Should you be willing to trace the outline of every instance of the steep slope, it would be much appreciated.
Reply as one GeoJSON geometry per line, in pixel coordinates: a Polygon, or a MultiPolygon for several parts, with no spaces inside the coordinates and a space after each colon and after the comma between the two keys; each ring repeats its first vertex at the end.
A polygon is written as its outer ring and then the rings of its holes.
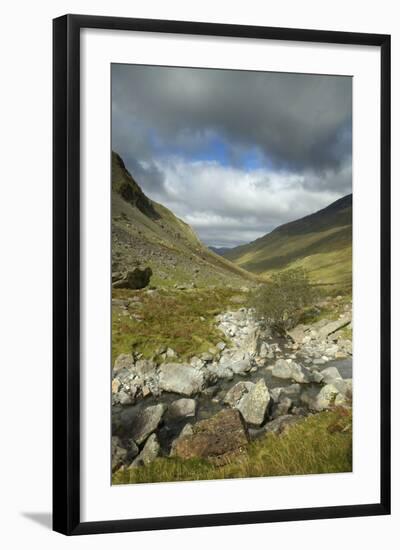
{"type": "Polygon", "coordinates": [[[254,273],[266,275],[279,270],[301,266],[305,268],[314,282],[322,284],[333,284],[350,285],[352,274],[352,195],[348,195],[336,201],[324,209],[300,219],[278,227],[268,234],[248,244],[237,247],[226,252],[223,256],[241,267],[254,273]]]}
{"type": "Polygon", "coordinates": [[[204,246],[190,226],[175,216],[171,211],[147,197],[128,171],[119,155],[113,151],[112,156],[112,271],[122,271],[139,266],[153,268],[152,284],[167,286],[193,283],[197,286],[224,284],[243,285],[254,279],[252,275],[214,253],[204,246]]]}

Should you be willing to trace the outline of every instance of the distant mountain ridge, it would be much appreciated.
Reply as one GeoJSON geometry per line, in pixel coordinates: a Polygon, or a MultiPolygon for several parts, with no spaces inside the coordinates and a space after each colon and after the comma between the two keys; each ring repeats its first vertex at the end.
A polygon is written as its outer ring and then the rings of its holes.
{"type": "Polygon", "coordinates": [[[219,255],[223,256],[233,248],[229,247],[217,247],[209,246],[209,249],[215,253],[219,255]]]}
{"type": "Polygon", "coordinates": [[[112,272],[122,272],[138,267],[151,267],[153,273],[152,284],[169,286],[178,285],[190,285],[203,286],[211,284],[227,284],[244,285],[256,277],[209,250],[199,239],[191,227],[172,213],[169,209],[147,197],[139,185],[128,171],[122,159],[116,152],[112,152],[112,272]]]}
{"type": "Polygon", "coordinates": [[[328,206],[314,213],[297,220],[282,225],[260,238],[248,244],[239,246],[224,253],[224,257],[251,272],[263,275],[268,275],[275,271],[298,266],[304,267],[309,273],[312,280],[322,284],[326,283],[351,284],[352,272],[352,195],[350,194],[337,200],[328,206]]]}

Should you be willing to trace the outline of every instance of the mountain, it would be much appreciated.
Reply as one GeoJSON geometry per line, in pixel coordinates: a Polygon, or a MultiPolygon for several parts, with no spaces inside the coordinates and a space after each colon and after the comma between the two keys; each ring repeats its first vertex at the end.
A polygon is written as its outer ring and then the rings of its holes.
{"type": "Polygon", "coordinates": [[[191,227],[173,214],[170,210],[147,197],[126,168],[122,159],[117,153],[113,151],[112,156],[112,272],[122,272],[139,267],[151,267],[153,274],[151,284],[166,286],[197,284],[195,286],[222,285],[230,284],[237,285],[245,285],[254,280],[254,276],[213,252],[203,245],[191,227]]]}
{"type": "Polygon", "coordinates": [[[229,247],[214,247],[210,246],[209,249],[215,253],[221,256],[223,256],[229,251],[233,248],[229,247]]]}
{"type": "Polygon", "coordinates": [[[324,284],[331,284],[350,285],[352,277],[352,195],[350,194],[336,201],[325,208],[300,219],[280,226],[264,236],[248,244],[239,246],[224,253],[224,257],[245,269],[256,274],[267,275],[279,270],[300,266],[306,269],[314,282],[324,284]]]}

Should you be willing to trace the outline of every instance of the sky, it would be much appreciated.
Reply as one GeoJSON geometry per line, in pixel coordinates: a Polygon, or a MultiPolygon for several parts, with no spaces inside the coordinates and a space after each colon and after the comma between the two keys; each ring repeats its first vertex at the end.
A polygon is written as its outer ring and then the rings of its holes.
{"type": "Polygon", "coordinates": [[[352,191],[352,77],[281,73],[112,64],[112,147],[121,157],[134,178],[148,196],[166,206],[193,227],[203,242],[208,246],[231,247],[249,242],[269,232],[277,226],[320,209],[352,191]]]}

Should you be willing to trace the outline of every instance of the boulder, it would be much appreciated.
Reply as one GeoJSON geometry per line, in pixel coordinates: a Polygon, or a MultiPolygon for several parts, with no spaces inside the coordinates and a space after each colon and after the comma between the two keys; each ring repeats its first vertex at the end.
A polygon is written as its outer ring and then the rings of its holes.
{"type": "Polygon", "coordinates": [[[119,379],[118,378],[114,378],[112,381],[112,392],[113,394],[117,394],[119,392],[121,385],[121,383],[119,379]]]}
{"type": "Polygon", "coordinates": [[[150,267],[146,267],[144,270],[137,268],[126,272],[122,277],[122,278],[113,282],[112,285],[114,288],[137,289],[141,289],[146,287],[149,283],[152,275],[152,271],[150,267]]]}
{"type": "Polygon", "coordinates": [[[295,380],[295,382],[302,383],[307,383],[311,381],[311,377],[309,372],[303,366],[296,363],[292,361],[290,362],[283,359],[279,359],[273,367],[271,371],[272,375],[278,378],[295,380]]]}
{"type": "Polygon", "coordinates": [[[170,456],[175,456],[175,452],[177,444],[181,440],[186,436],[194,434],[193,433],[193,428],[192,424],[187,423],[181,431],[179,435],[176,439],[174,439],[171,445],[170,456]]]}
{"type": "Polygon", "coordinates": [[[190,361],[190,365],[195,368],[200,369],[204,366],[205,362],[198,357],[197,356],[193,356],[190,361]]]}
{"type": "Polygon", "coordinates": [[[283,415],[269,422],[265,425],[263,429],[265,433],[271,433],[280,434],[287,430],[291,426],[292,426],[302,420],[302,416],[283,415]]]}
{"type": "Polygon", "coordinates": [[[300,401],[301,389],[301,388],[300,384],[296,383],[281,388],[280,397],[281,398],[285,397],[289,397],[293,403],[298,402],[300,401]]]}
{"type": "Polygon", "coordinates": [[[251,362],[249,354],[246,352],[237,351],[232,355],[224,355],[220,363],[228,367],[233,373],[238,374],[242,373],[249,372],[251,368],[251,362]]]}
{"type": "Polygon", "coordinates": [[[129,392],[125,390],[122,390],[115,394],[115,401],[118,402],[122,405],[126,406],[131,405],[133,405],[135,401],[135,396],[132,396],[129,392]]]}
{"type": "Polygon", "coordinates": [[[266,433],[272,433],[276,435],[279,435],[285,432],[293,425],[302,420],[302,416],[285,415],[277,417],[277,418],[266,423],[263,427],[254,429],[249,429],[249,434],[252,439],[255,439],[261,436],[265,436],[266,433]]]}
{"type": "Polygon", "coordinates": [[[156,370],[156,364],[149,360],[141,359],[136,361],[133,370],[135,375],[144,380],[148,380],[150,378],[155,376],[156,370]]]}
{"type": "Polygon", "coordinates": [[[321,374],[323,378],[324,383],[327,384],[331,383],[336,380],[342,380],[342,377],[336,367],[327,367],[321,371],[321,374]]]}
{"type": "Polygon", "coordinates": [[[113,435],[112,440],[112,470],[113,472],[123,465],[127,457],[128,453],[127,449],[122,446],[119,437],[113,435]]]}
{"type": "Polygon", "coordinates": [[[135,458],[130,467],[137,467],[147,465],[154,461],[158,457],[160,453],[160,445],[157,438],[156,434],[153,433],[147,440],[142,450],[139,455],[135,458]]]}
{"type": "Polygon", "coordinates": [[[114,373],[117,373],[125,369],[129,370],[130,369],[134,367],[133,355],[129,354],[121,354],[116,358],[113,369],[114,373]]]}
{"type": "Polygon", "coordinates": [[[196,401],[193,399],[186,398],[182,398],[173,402],[169,405],[167,413],[168,417],[172,418],[187,417],[191,417],[195,416],[196,408],[196,401]]]}
{"type": "Polygon", "coordinates": [[[204,373],[188,364],[168,363],[160,366],[159,371],[159,387],[162,391],[177,393],[182,395],[191,396],[198,393],[203,389],[205,382],[204,373]]]}
{"type": "Polygon", "coordinates": [[[292,406],[292,402],[290,398],[288,397],[283,397],[283,398],[273,405],[270,417],[274,419],[280,416],[287,415],[289,412],[292,406]]]}
{"type": "Polygon", "coordinates": [[[346,314],[344,314],[342,318],[335,321],[330,322],[320,329],[319,328],[318,335],[319,339],[325,339],[332,334],[338,330],[346,326],[351,322],[352,318],[351,312],[346,314]]]}
{"type": "Polygon", "coordinates": [[[345,396],[338,391],[335,385],[331,384],[328,384],[322,388],[317,397],[316,402],[316,410],[322,410],[327,408],[332,404],[332,400],[334,405],[341,405],[346,404],[346,400],[345,396]]]}
{"type": "Polygon", "coordinates": [[[248,436],[246,427],[240,414],[237,410],[231,409],[226,409],[221,411],[211,418],[201,421],[193,425],[193,434],[181,437],[176,443],[174,450],[175,455],[183,459],[198,458],[211,458],[220,457],[228,454],[242,451],[248,442],[248,436]]]}
{"type": "Polygon", "coordinates": [[[224,403],[230,405],[233,409],[237,406],[242,397],[253,388],[255,384],[247,381],[242,381],[244,382],[239,382],[230,388],[226,394],[224,398],[224,403]]]}
{"type": "Polygon", "coordinates": [[[207,365],[207,369],[210,374],[214,375],[219,379],[226,379],[230,380],[233,379],[233,373],[229,367],[225,364],[220,362],[218,363],[212,363],[207,365]]]}
{"type": "Polygon", "coordinates": [[[291,330],[287,333],[293,341],[295,343],[299,344],[303,343],[305,336],[306,336],[305,331],[307,327],[303,325],[298,325],[293,329],[291,330]]]}
{"type": "Polygon", "coordinates": [[[323,377],[324,384],[329,384],[334,386],[338,392],[344,396],[350,397],[352,393],[352,380],[348,379],[344,380],[337,369],[334,367],[329,367],[320,372],[323,377]]]}
{"type": "Polygon", "coordinates": [[[264,380],[260,379],[241,399],[237,407],[246,422],[247,423],[254,426],[260,426],[264,422],[268,405],[270,400],[269,392],[264,380]]]}
{"type": "Polygon", "coordinates": [[[159,404],[147,407],[143,410],[137,410],[130,416],[129,429],[130,435],[138,445],[144,442],[148,437],[152,433],[156,430],[160,423],[166,408],[165,404],[159,404]]]}

